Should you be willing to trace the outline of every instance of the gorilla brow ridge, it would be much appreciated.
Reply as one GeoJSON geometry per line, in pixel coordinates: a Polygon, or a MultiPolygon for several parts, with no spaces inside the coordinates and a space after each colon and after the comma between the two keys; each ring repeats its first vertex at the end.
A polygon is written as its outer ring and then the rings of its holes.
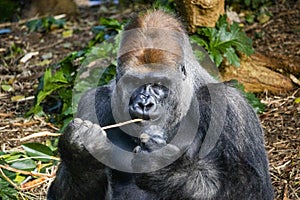
{"type": "Polygon", "coordinates": [[[177,63],[180,58],[179,57],[184,58],[184,52],[181,43],[185,36],[185,32],[180,22],[171,16],[159,10],[159,11],[151,13],[147,13],[131,20],[125,27],[122,36],[121,47],[119,50],[119,58],[128,53],[133,51],[135,53],[133,57],[138,57],[138,59],[142,60],[142,63],[158,63],[161,61],[165,61],[168,59],[177,63]],[[147,58],[151,58],[149,62],[147,62],[147,58]],[[152,62],[155,57],[156,61],[152,62]]]}

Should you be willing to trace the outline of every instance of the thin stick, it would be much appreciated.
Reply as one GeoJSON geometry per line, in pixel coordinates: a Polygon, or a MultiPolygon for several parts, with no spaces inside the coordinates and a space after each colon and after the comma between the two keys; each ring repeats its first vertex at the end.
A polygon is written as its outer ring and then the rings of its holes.
{"type": "Polygon", "coordinates": [[[46,125],[53,129],[57,131],[59,131],[59,128],[56,128],[53,124],[49,123],[46,124],[46,125]]]}
{"type": "Polygon", "coordinates": [[[0,113],[0,117],[5,117],[3,118],[8,117],[15,115],[12,113],[0,113]]]}
{"type": "Polygon", "coordinates": [[[129,124],[138,122],[142,122],[144,120],[142,119],[135,119],[131,120],[115,124],[106,126],[101,128],[104,130],[114,128],[122,126],[129,124]]]}
{"type": "Polygon", "coordinates": [[[30,126],[41,123],[38,121],[30,121],[28,122],[21,123],[17,122],[12,124],[12,126],[20,126],[18,127],[30,126]]]}
{"type": "Polygon", "coordinates": [[[21,138],[20,141],[23,141],[38,137],[54,136],[57,137],[55,136],[59,136],[62,134],[58,133],[53,133],[46,131],[41,132],[35,133],[25,137],[21,138]]]}
{"type": "Polygon", "coordinates": [[[24,191],[34,188],[36,188],[38,186],[42,185],[44,183],[49,181],[49,179],[44,177],[40,177],[40,178],[35,179],[31,181],[21,185],[21,190],[24,191]]]}
{"type": "MultiPolygon", "coordinates": [[[[38,137],[41,137],[54,136],[54,137],[62,135],[59,133],[53,133],[46,131],[41,132],[35,133],[25,137],[21,138],[20,141],[23,141],[38,137]]],[[[114,128],[122,126],[129,124],[143,121],[143,119],[133,119],[135,120],[131,120],[115,124],[106,126],[101,128],[104,130],[114,128]]]]}

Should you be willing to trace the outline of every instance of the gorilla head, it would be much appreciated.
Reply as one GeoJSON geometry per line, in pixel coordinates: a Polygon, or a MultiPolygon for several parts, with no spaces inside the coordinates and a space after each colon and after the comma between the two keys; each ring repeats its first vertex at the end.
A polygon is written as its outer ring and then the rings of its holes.
{"type": "MultiPolygon", "coordinates": [[[[129,120],[132,118],[140,118],[145,120],[140,124],[147,128],[153,125],[158,126],[164,130],[172,128],[181,121],[188,111],[194,94],[195,82],[195,71],[199,71],[200,67],[198,63],[194,62],[195,58],[191,52],[191,48],[187,36],[178,21],[170,17],[161,11],[157,11],[154,16],[161,19],[160,23],[153,22],[153,16],[147,15],[143,15],[131,21],[125,28],[122,37],[118,54],[117,80],[117,85],[112,98],[112,108],[115,120],[118,122],[129,120]]],[[[203,76],[209,77],[206,71],[202,71],[203,76]]],[[[213,79],[207,78],[206,82],[213,79]]]]}

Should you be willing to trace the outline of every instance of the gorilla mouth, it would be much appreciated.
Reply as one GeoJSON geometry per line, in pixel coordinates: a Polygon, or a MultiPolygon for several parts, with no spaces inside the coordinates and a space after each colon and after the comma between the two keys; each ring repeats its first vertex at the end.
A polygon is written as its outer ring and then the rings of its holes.
{"type": "Polygon", "coordinates": [[[159,113],[157,111],[157,105],[154,105],[150,104],[146,106],[145,107],[141,105],[130,105],[129,112],[130,115],[132,119],[138,119],[149,120],[153,121],[158,119],[159,117],[159,113]]]}

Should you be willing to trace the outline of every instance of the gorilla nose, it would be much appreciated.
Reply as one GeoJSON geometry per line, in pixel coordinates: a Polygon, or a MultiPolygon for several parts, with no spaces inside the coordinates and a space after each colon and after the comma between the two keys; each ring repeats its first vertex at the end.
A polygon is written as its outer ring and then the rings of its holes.
{"type": "Polygon", "coordinates": [[[150,96],[146,96],[142,94],[137,97],[136,97],[130,107],[130,114],[132,118],[141,118],[145,120],[153,119],[156,108],[156,103],[154,98],[150,96]]]}

